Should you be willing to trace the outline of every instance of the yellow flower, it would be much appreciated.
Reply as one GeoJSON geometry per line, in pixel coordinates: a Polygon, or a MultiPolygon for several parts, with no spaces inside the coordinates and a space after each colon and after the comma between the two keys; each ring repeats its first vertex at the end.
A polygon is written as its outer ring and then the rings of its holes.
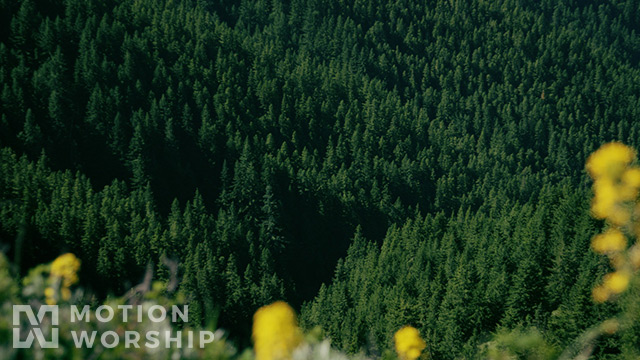
{"type": "Polygon", "coordinates": [[[45,303],[48,305],[56,305],[56,302],[54,298],[49,298],[48,296],[45,300],[45,303]]]}
{"type": "Polygon", "coordinates": [[[77,273],[80,268],[80,260],[76,256],[71,253],[67,253],[56,258],[51,265],[51,270],[50,272],[51,276],[61,278],[63,287],[68,287],[72,285],[78,281],[77,273]]]}
{"type": "Polygon", "coordinates": [[[605,233],[597,235],[593,238],[592,243],[592,247],[596,252],[601,253],[615,252],[625,250],[627,243],[625,236],[619,230],[615,229],[608,229],[605,233]]]}
{"type": "Polygon", "coordinates": [[[586,164],[586,168],[593,179],[597,179],[603,177],[615,178],[619,176],[627,165],[631,163],[635,156],[633,149],[619,142],[612,142],[603,145],[589,157],[586,164]]]}
{"type": "Polygon", "coordinates": [[[595,217],[598,218],[603,219],[609,216],[612,212],[619,198],[618,192],[612,180],[604,178],[606,179],[600,179],[595,181],[593,186],[594,192],[594,197],[592,203],[591,209],[595,217]]]}
{"type": "Polygon", "coordinates": [[[612,273],[605,275],[603,284],[611,293],[616,294],[621,293],[626,290],[629,284],[630,280],[630,273],[626,271],[617,271],[612,273]]]}
{"type": "Polygon", "coordinates": [[[49,305],[54,305],[56,304],[55,293],[55,289],[51,287],[47,287],[44,291],[45,299],[45,303],[49,305]]]}
{"type": "Polygon", "coordinates": [[[61,297],[61,298],[66,301],[68,301],[71,297],[71,292],[69,288],[65,287],[64,287],[60,289],[61,297]]]}
{"type": "Polygon", "coordinates": [[[625,170],[621,178],[621,184],[619,192],[619,196],[622,200],[626,201],[635,200],[638,195],[638,190],[640,187],[640,168],[630,168],[625,170]]]}
{"type": "Polygon", "coordinates": [[[612,224],[616,225],[621,226],[627,223],[628,223],[631,218],[630,212],[626,210],[628,209],[621,207],[617,206],[615,207],[614,207],[611,213],[608,218],[608,219],[612,224]]]}
{"type": "Polygon", "coordinates": [[[426,345],[424,341],[420,336],[418,330],[410,326],[405,326],[396,332],[394,336],[395,345],[396,351],[402,360],[413,360],[418,358],[426,345]]]}
{"type": "Polygon", "coordinates": [[[593,289],[592,294],[594,299],[597,303],[601,303],[609,299],[612,295],[616,295],[622,293],[628,288],[631,276],[630,272],[624,270],[620,270],[606,275],[605,276],[602,284],[593,289]]]}
{"type": "Polygon", "coordinates": [[[45,296],[45,297],[49,298],[53,298],[55,294],[55,290],[51,287],[47,287],[44,292],[45,296]]]}
{"type": "Polygon", "coordinates": [[[592,296],[593,296],[595,302],[600,303],[602,303],[609,299],[610,293],[610,291],[605,287],[601,285],[596,287],[595,287],[592,292],[592,296]]]}
{"type": "Polygon", "coordinates": [[[604,332],[608,334],[613,334],[618,330],[620,326],[619,322],[615,319],[610,319],[605,321],[600,325],[600,326],[603,332],[604,332]]]}
{"type": "Polygon", "coordinates": [[[279,301],[269,305],[265,306],[259,309],[254,315],[253,332],[254,348],[257,360],[267,360],[290,359],[292,351],[302,342],[302,335],[300,330],[297,325],[296,316],[292,308],[284,302],[279,301]]]}
{"type": "Polygon", "coordinates": [[[630,220],[631,215],[622,202],[634,199],[638,191],[625,186],[616,185],[612,179],[606,178],[596,179],[593,185],[594,193],[594,197],[592,201],[591,208],[594,217],[601,219],[607,219],[612,223],[618,225],[622,225],[630,220]]]}
{"type": "Polygon", "coordinates": [[[602,284],[593,289],[593,297],[596,302],[603,302],[623,292],[628,288],[634,271],[640,269],[640,245],[634,245],[627,250],[627,238],[619,229],[623,227],[632,229],[636,237],[640,237],[640,223],[633,220],[640,216],[640,205],[637,201],[640,188],[640,168],[630,165],[635,159],[635,151],[629,147],[617,142],[612,142],[604,145],[590,156],[587,162],[586,167],[594,182],[593,186],[594,196],[591,206],[591,210],[594,217],[606,220],[618,228],[608,229],[605,233],[593,237],[591,245],[594,251],[608,256],[613,267],[617,270],[604,276],[602,284]]]}
{"type": "Polygon", "coordinates": [[[622,176],[622,180],[626,185],[637,189],[640,188],[640,168],[635,167],[629,169],[624,172],[622,176]]]}

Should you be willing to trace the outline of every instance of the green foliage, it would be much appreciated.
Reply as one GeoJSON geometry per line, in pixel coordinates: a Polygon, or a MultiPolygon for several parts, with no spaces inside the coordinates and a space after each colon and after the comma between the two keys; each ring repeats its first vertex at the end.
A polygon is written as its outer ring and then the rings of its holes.
{"type": "MultiPolygon", "coordinates": [[[[110,298],[103,303],[97,304],[111,307],[115,314],[110,322],[97,321],[95,302],[85,317],[88,321],[79,320],[73,323],[68,322],[72,312],[71,306],[77,306],[81,313],[86,304],[92,301],[92,295],[79,288],[74,288],[69,300],[58,303],[58,347],[45,349],[38,346],[25,349],[16,349],[12,347],[13,338],[12,330],[17,324],[13,323],[11,306],[17,304],[28,304],[35,308],[43,304],[48,283],[50,264],[42,264],[29,271],[28,275],[22,279],[22,286],[18,287],[9,269],[9,265],[4,255],[0,254],[0,268],[2,297],[0,301],[0,347],[3,351],[3,358],[10,359],[32,358],[53,359],[83,359],[97,357],[104,359],[138,358],[159,359],[169,359],[178,356],[185,359],[251,359],[251,356],[238,356],[236,349],[226,340],[223,331],[216,331],[213,342],[200,346],[198,332],[202,327],[194,328],[172,322],[171,315],[161,321],[153,321],[147,317],[147,310],[152,306],[160,306],[170,310],[173,305],[184,311],[184,298],[183,294],[173,292],[167,284],[157,281],[152,284],[140,284],[125,296],[110,298]],[[139,346],[127,345],[124,334],[125,330],[137,333],[143,338],[149,331],[157,331],[162,335],[168,330],[174,338],[182,336],[182,347],[169,349],[164,346],[164,339],[159,336],[160,344],[157,348],[145,347],[144,340],[138,342],[139,346]],[[121,338],[116,347],[102,346],[100,342],[101,335],[108,332],[119,333],[121,338]],[[86,332],[90,338],[95,331],[95,340],[87,340],[82,347],[77,347],[71,331],[78,333],[86,332]],[[195,332],[193,347],[189,347],[187,332],[195,332]],[[129,306],[128,318],[117,308],[122,305],[129,306]],[[134,312],[140,305],[145,315],[140,318],[134,312]],[[94,346],[87,346],[90,341],[94,346]]],[[[44,317],[39,326],[46,335],[50,331],[51,319],[44,317]]],[[[109,338],[109,343],[114,339],[109,338]]]]}
{"type": "Polygon", "coordinates": [[[542,335],[534,328],[527,331],[517,330],[497,334],[492,342],[486,344],[485,354],[487,359],[497,360],[500,359],[525,359],[534,360],[551,359],[558,356],[558,350],[546,343],[542,335]]]}
{"type": "MultiPolygon", "coordinates": [[[[351,352],[383,354],[396,327],[408,322],[424,331],[432,355],[449,359],[471,351],[501,327],[534,326],[559,347],[616,309],[594,305],[589,298],[594,279],[608,271],[606,263],[587,252],[589,238],[603,226],[589,218],[583,161],[599,145],[614,138],[639,148],[640,21],[638,1],[472,1],[292,1],[158,0],[86,2],[71,0],[48,2],[0,0],[0,240],[21,273],[68,250],[83,259],[83,284],[103,298],[139,281],[149,263],[161,270],[162,257],[177,260],[181,287],[193,305],[193,321],[201,324],[214,317],[241,342],[248,339],[251,314],[260,306],[282,297],[302,308],[303,324],[323,327],[336,345],[351,352]]],[[[601,351],[603,356],[634,345],[631,337],[601,351]]],[[[158,270],[158,279],[168,281],[168,273],[158,270]]]]}
{"type": "Polygon", "coordinates": [[[587,192],[571,194],[565,189],[533,199],[530,204],[507,206],[496,204],[487,212],[492,215],[461,213],[447,218],[441,215],[420,217],[406,223],[402,228],[391,227],[380,248],[361,239],[354,240],[345,261],[339,265],[332,283],[322,288],[317,297],[303,308],[302,321],[305,325],[321,325],[337,344],[351,350],[357,349],[372,339],[377,346],[388,347],[391,334],[402,324],[416,324],[425,336],[430,353],[439,358],[452,358],[467,353],[466,347],[474,348],[488,340],[489,334],[504,328],[536,326],[551,336],[558,345],[565,346],[585,328],[613,315],[614,309],[594,305],[590,299],[591,290],[606,268],[588,248],[589,240],[600,228],[588,213],[587,192]],[[562,262],[553,263],[551,255],[567,248],[581,249],[562,259],[580,264],[578,271],[566,271],[562,262]],[[567,206],[577,207],[578,216],[569,222],[554,220],[563,217],[567,206]],[[579,233],[579,236],[565,236],[564,232],[579,233]],[[359,340],[354,343],[348,342],[354,337],[359,340]],[[569,285],[560,288],[559,283],[569,285]],[[564,296],[556,296],[560,290],[564,296]]]}

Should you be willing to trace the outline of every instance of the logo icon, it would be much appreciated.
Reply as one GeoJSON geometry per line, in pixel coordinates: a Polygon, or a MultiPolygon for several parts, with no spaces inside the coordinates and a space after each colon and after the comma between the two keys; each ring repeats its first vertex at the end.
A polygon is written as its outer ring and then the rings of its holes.
{"type": "Polygon", "coordinates": [[[35,336],[41,348],[58,348],[58,342],[59,329],[53,326],[59,326],[58,306],[54,305],[41,305],[37,314],[37,319],[31,306],[27,305],[13,305],[13,348],[30,348],[35,336]],[[21,330],[20,314],[25,313],[31,326],[25,340],[20,340],[21,330]],[[47,341],[41,327],[40,327],[47,312],[51,314],[51,327],[50,331],[51,339],[47,341]]]}

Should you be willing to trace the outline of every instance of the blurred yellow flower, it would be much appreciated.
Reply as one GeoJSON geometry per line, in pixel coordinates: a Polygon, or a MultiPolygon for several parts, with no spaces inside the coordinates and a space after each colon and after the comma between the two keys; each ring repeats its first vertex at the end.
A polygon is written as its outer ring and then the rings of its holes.
{"type": "Polygon", "coordinates": [[[610,319],[605,321],[600,325],[600,326],[603,332],[609,334],[613,334],[619,329],[620,325],[617,319],[610,319]]]}
{"type": "Polygon", "coordinates": [[[592,241],[592,247],[596,252],[601,253],[605,253],[621,251],[626,248],[627,242],[625,236],[618,230],[613,228],[608,230],[604,233],[595,236],[592,241]]]}
{"type": "Polygon", "coordinates": [[[601,285],[596,287],[595,287],[592,292],[592,296],[595,302],[600,303],[607,301],[610,295],[610,294],[609,290],[605,287],[601,285]]]}
{"type": "Polygon", "coordinates": [[[49,305],[56,305],[55,292],[54,288],[50,287],[46,287],[44,291],[45,299],[45,303],[49,305]]]}
{"type": "Polygon", "coordinates": [[[628,271],[617,271],[612,273],[605,275],[603,285],[608,289],[614,294],[619,294],[626,290],[629,284],[631,275],[628,271]]]}
{"type": "Polygon", "coordinates": [[[55,294],[55,290],[51,287],[47,287],[44,291],[45,296],[48,298],[53,298],[55,294]]]}
{"type": "Polygon", "coordinates": [[[56,277],[62,279],[62,287],[68,287],[76,283],[78,280],[77,272],[79,271],[80,267],[80,261],[73,253],[67,253],[62,255],[55,259],[51,265],[51,270],[50,272],[51,276],[56,277]]]}
{"type": "Polygon", "coordinates": [[[611,179],[606,178],[604,179],[595,180],[593,187],[594,191],[594,197],[592,201],[592,206],[591,208],[593,213],[596,218],[604,219],[611,214],[619,198],[617,189],[611,179]]]}
{"type": "Polygon", "coordinates": [[[69,288],[64,287],[60,289],[61,297],[61,298],[66,301],[68,301],[71,297],[71,292],[69,288]]]}
{"type": "Polygon", "coordinates": [[[619,142],[613,142],[602,145],[597,151],[590,155],[585,166],[593,179],[598,179],[605,176],[613,178],[620,176],[625,167],[634,159],[635,153],[633,149],[619,142]]]}
{"type": "Polygon", "coordinates": [[[254,348],[257,360],[267,360],[290,359],[292,351],[302,342],[302,335],[300,330],[297,325],[296,316],[292,308],[284,302],[279,301],[269,305],[265,306],[257,310],[254,315],[253,332],[254,348]]]}
{"type": "Polygon", "coordinates": [[[426,344],[420,336],[418,330],[410,326],[405,326],[396,332],[394,336],[395,347],[399,357],[403,360],[413,360],[418,358],[426,346],[426,344]]]}
{"type": "Polygon", "coordinates": [[[625,184],[625,185],[636,189],[640,188],[640,168],[632,168],[625,171],[622,176],[622,180],[625,184]]]}
{"type": "Polygon", "coordinates": [[[591,206],[591,210],[594,217],[607,220],[613,227],[592,239],[591,245],[594,251],[608,256],[613,267],[618,270],[604,276],[602,284],[593,289],[592,298],[597,302],[603,302],[608,300],[613,296],[624,292],[629,286],[634,271],[640,269],[640,249],[637,244],[627,250],[627,238],[621,230],[632,231],[636,237],[640,237],[640,223],[634,221],[640,214],[640,206],[637,202],[640,186],[640,168],[631,165],[636,156],[635,152],[632,148],[617,142],[612,142],[604,145],[590,156],[587,162],[586,167],[594,182],[593,186],[594,196],[591,206]]]}
{"type": "Polygon", "coordinates": [[[602,284],[593,289],[592,295],[595,302],[601,303],[609,299],[613,295],[619,294],[623,292],[628,288],[630,282],[631,274],[627,271],[621,270],[605,275],[602,284]]]}
{"type": "Polygon", "coordinates": [[[640,168],[634,168],[630,168],[624,171],[621,178],[621,182],[619,194],[620,199],[624,201],[628,201],[635,200],[638,195],[638,190],[640,187],[640,168]]]}
{"type": "Polygon", "coordinates": [[[616,185],[613,179],[605,178],[595,180],[593,185],[594,193],[591,208],[593,216],[600,219],[607,219],[612,223],[616,225],[622,225],[630,220],[631,215],[625,206],[621,203],[635,198],[637,190],[622,186],[616,185]]]}

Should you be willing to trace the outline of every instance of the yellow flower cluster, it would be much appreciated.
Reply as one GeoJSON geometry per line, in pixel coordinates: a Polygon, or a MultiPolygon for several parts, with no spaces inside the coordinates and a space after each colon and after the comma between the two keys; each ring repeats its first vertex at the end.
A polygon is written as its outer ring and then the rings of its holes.
{"type": "Polygon", "coordinates": [[[602,284],[593,289],[593,297],[596,302],[603,302],[609,299],[611,296],[619,294],[625,291],[630,283],[631,273],[627,271],[616,271],[605,276],[602,284]]]}
{"type": "Polygon", "coordinates": [[[603,233],[594,237],[591,244],[594,251],[608,256],[615,271],[605,276],[602,283],[593,290],[593,297],[596,302],[603,302],[625,291],[628,287],[633,273],[640,268],[640,249],[636,243],[628,249],[627,235],[640,235],[640,228],[634,224],[640,216],[640,206],[636,204],[640,188],[640,168],[631,164],[636,158],[635,150],[625,145],[617,142],[613,142],[604,145],[589,157],[586,164],[586,168],[593,180],[594,197],[591,206],[591,210],[594,217],[607,220],[611,227],[603,233]]]}
{"type": "MultiPolygon", "coordinates": [[[[71,292],[70,287],[78,281],[78,277],[77,272],[79,271],[81,263],[79,259],[72,253],[67,253],[58,257],[52,262],[50,270],[50,279],[52,284],[59,285],[60,293],[61,298],[66,301],[71,298],[71,292]]],[[[56,292],[54,287],[50,286],[45,289],[46,304],[52,305],[56,303],[56,292]]]]}
{"type": "Polygon", "coordinates": [[[67,253],[62,255],[55,259],[51,265],[50,275],[62,279],[62,286],[68,287],[76,283],[78,280],[77,272],[79,271],[80,267],[80,261],[73,253],[67,253]]]}
{"type": "Polygon", "coordinates": [[[640,185],[640,168],[629,166],[635,158],[635,152],[629,147],[617,142],[613,142],[604,145],[590,156],[587,161],[586,167],[589,173],[594,180],[594,197],[591,208],[593,214],[596,218],[605,219],[616,225],[621,225],[626,223],[630,220],[631,214],[628,208],[629,203],[637,198],[640,185]]]}
{"type": "Polygon", "coordinates": [[[396,332],[394,336],[395,346],[396,351],[400,359],[405,360],[413,360],[417,359],[425,348],[426,344],[415,327],[405,326],[396,332]]]}
{"type": "Polygon", "coordinates": [[[611,228],[604,233],[595,236],[592,241],[592,248],[597,252],[602,254],[619,252],[625,250],[627,246],[627,242],[626,238],[623,233],[619,229],[611,228]]]}
{"type": "Polygon", "coordinates": [[[257,360],[271,360],[290,359],[292,351],[302,343],[302,334],[297,325],[296,316],[292,308],[284,302],[279,301],[261,308],[254,314],[253,331],[254,348],[257,360]]]}

